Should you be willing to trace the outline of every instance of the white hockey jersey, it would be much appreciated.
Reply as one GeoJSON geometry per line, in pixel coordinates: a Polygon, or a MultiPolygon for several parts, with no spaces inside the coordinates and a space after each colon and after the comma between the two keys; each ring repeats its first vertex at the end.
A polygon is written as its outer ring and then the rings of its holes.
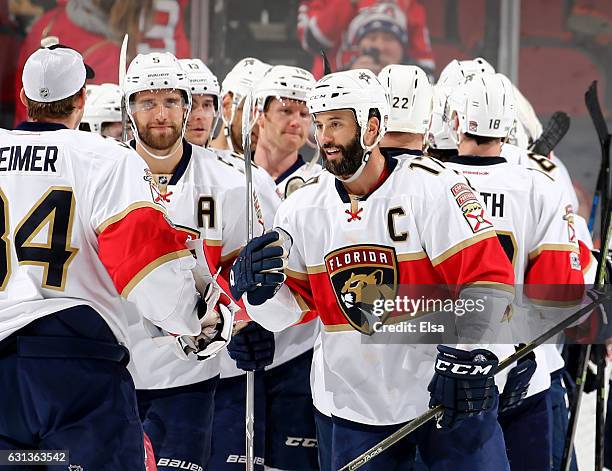
{"type": "MultiPolygon", "coordinates": [[[[220,284],[229,292],[226,281],[231,264],[246,241],[246,222],[245,186],[244,177],[229,164],[221,160],[212,151],[183,142],[183,155],[173,175],[154,175],[159,192],[156,198],[164,202],[170,218],[174,224],[188,235],[204,239],[204,248],[212,273],[221,270],[220,284]]],[[[129,368],[133,376],[137,389],[161,389],[192,384],[212,378],[220,373],[218,357],[203,362],[192,359],[185,361],[177,358],[168,347],[158,346],[142,326],[140,316],[134,315],[130,327],[130,335],[134,345],[132,359],[129,368]]],[[[263,226],[257,223],[254,228],[256,236],[263,234],[263,226]]]]}
{"type": "MultiPolygon", "coordinates": [[[[451,159],[445,164],[463,174],[480,194],[494,223],[498,237],[513,265],[517,286],[533,284],[541,286],[534,301],[535,306],[550,303],[578,301],[575,299],[563,299],[574,290],[567,290],[565,286],[560,287],[561,294],[548,289],[549,285],[582,285],[584,281],[581,268],[579,244],[575,231],[572,206],[564,189],[547,174],[539,169],[509,163],[502,157],[457,156],[451,159]]],[[[536,348],[537,370],[532,378],[528,396],[547,390],[550,385],[550,372],[558,368],[558,363],[548,365],[547,349],[554,348],[553,344],[536,348]]],[[[526,316],[535,315],[529,303],[517,294],[513,306],[512,324],[529,322],[526,316]]],[[[526,328],[518,334],[520,342],[525,343],[543,332],[526,328]]],[[[554,363],[554,355],[549,358],[554,363]]],[[[574,293],[579,299],[581,294],[574,293]]]]}
{"type": "MultiPolygon", "coordinates": [[[[325,170],[281,204],[274,223],[292,235],[293,243],[286,272],[287,282],[272,299],[260,306],[247,305],[250,315],[267,328],[276,331],[317,316],[322,324],[321,349],[314,356],[314,361],[323,361],[325,389],[331,393],[330,412],[335,416],[370,425],[389,425],[407,421],[428,409],[429,394],[426,389],[433,373],[435,346],[368,341],[370,337],[363,334],[371,320],[360,315],[361,307],[381,299],[393,299],[400,286],[463,285],[462,297],[485,282],[497,288],[482,288],[495,306],[492,315],[500,319],[512,298],[513,272],[480,201],[471,191],[464,179],[432,159],[416,157],[412,159],[388,159],[385,179],[373,192],[363,197],[351,197],[340,182],[325,170]]],[[[386,320],[391,324],[406,320],[406,315],[386,320]]]]}
{"type": "Polygon", "coordinates": [[[17,131],[0,130],[0,271],[0,340],[34,320],[57,311],[78,305],[89,305],[103,317],[119,341],[127,344],[128,322],[120,296],[137,305],[147,318],[168,331],[178,334],[198,334],[201,328],[195,312],[197,294],[190,270],[196,263],[184,244],[185,238],[168,223],[163,205],[156,200],[152,178],[147,166],[133,150],[111,139],[49,123],[23,123],[17,131]]]}

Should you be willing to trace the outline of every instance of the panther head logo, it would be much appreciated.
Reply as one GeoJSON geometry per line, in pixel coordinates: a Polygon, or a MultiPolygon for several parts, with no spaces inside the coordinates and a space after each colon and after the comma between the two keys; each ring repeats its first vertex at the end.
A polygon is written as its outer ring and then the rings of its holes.
{"type": "Polygon", "coordinates": [[[360,304],[374,305],[375,301],[382,299],[391,299],[394,295],[393,290],[390,286],[382,284],[384,275],[382,269],[378,269],[368,274],[355,274],[353,271],[344,284],[341,290],[341,298],[347,308],[352,308],[360,304]]]}

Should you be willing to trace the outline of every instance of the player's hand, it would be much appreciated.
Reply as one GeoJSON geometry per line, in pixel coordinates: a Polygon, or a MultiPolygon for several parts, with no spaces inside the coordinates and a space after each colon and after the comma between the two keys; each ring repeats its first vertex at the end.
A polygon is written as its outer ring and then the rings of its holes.
{"type": "Polygon", "coordinates": [[[285,246],[290,245],[290,238],[286,232],[277,229],[267,233],[262,236],[254,238],[241,250],[230,271],[230,291],[235,300],[239,300],[246,292],[248,301],[251,305],[258,305],[273,297],[286,278],[283,270],[286,265],[289,251],[285,246]]]}
{"type": "Polygon", "coordinates": [[[204,294],[204,299],[201,300],[198,309],[198,315],[202,328],[201,333],[197,336],[182,336],[178,337],[178,343],[183,353],[188,356],[192,353],[196,356],[198,360],[206,360],[213,357],[224,347],[230,342],[232,333],[234,316],[235,310],[232,309],[231,303],[225,304],[221,301],[221,292],[217,285],[210,284],[204,294]]]}
{"type": "Polygon", "coordinates": [[[434,407],[441,404],[444,408],[444,412],[437,418],[437,428],[452,428],[466,418],[474,416],[493,407],[498,393],[494,380],[494,374],[498,364],[498,357],[487,349],[478,349],[471,351],[461,350],[439,344],[434,375],[428,387],[431,396],[429,406],[434,407]]]}
{"type": "Polygon", "coordinates": [[[247,371],[253,371],[262,369],[273,362],[275,347],[274,334],[261,326],[255,322],[251,321],[233,337],[227,347],[229,355],[235,361],[238,368],[247,371]]]}
{"type": "Polygon", "coordinates": [[[517,365],[509,371],[504,389],[500,396],[499,407],[499,412],[503,412],[516,407],[522,403],[527,394],[531,379],[537,367],[536,357],[534,352],[530,352],[527,356],[518,361],[517,365]]]}

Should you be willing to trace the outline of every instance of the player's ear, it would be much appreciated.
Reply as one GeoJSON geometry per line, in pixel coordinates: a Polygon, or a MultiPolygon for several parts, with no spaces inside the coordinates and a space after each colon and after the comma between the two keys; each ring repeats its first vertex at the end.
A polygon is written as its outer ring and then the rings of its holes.
{"type": "Polygon", "coordinates": [[[23,87],[22,87],[19,94],[21,103],[27,108],[27,103],[25,93],[23,87]]]}
{"type": "Polygon", "coordinates": [[[83,109],[85,105],[86,97],[86,89],[84,85],[76,97],[74,102],[75,108],[79,109],[83,109]]]}
{"type": "Polygon", "coordinates": [[[223,96],[222,101],[222,109],[223,117],[224,117],[226,121],[230,119],[231,109],[232,100],[233,98],[231,93],[227,93],[223,96]]]}
{"type": "Polygon", "coordinates": [[[366,132],[364,136],[364,141],[365,145],[372,145],[375,141],[379,131],[380,123],[379,119],[375,116],[371,116],[368,121],[366,132]]]}

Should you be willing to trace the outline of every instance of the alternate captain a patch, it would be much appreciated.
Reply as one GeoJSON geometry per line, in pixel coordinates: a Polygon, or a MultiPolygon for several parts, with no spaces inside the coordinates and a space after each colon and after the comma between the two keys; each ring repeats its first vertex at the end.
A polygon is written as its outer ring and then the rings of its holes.
{"type": "Polygon", "coordinates": [[[493,225],[488,219],[484,209],[473,192],[469,185],[462,183],[458,183],[451,188],[451,192],[457,204],[463,213],[464,217],[473,233],[477,233],[484,230],[492,227],[493,225]]]}
{"type": "Polygon", "coordinates": [[[326,269],[335,293],[337,303],[342,313],[353,328],[364,334],[369,335],[373,334],[373,323],[380,321],[384,322],[390,313],[386,313],[381,317],[373,314],[374,302],[381,300],[391,300],[395,298],[398,287],[398,270],[397,259],[394,249],[390,247],[375,245],[355,245],[336,250],[325,256],[326,269]]]}

